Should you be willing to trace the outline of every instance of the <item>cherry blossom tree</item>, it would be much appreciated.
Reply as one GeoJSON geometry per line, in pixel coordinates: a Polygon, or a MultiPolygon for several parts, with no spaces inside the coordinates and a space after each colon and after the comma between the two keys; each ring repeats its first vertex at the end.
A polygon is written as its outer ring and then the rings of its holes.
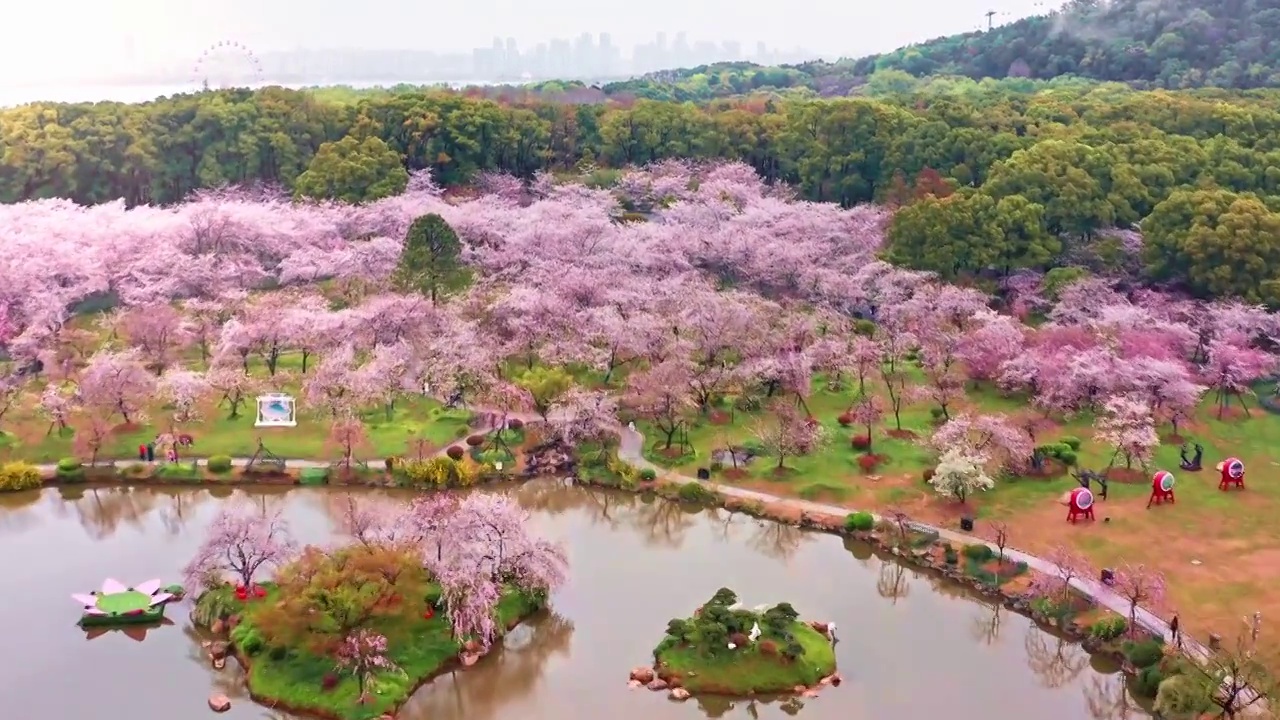
{"type": "Polygon", "coordinates": [[[1134,393],[1145,398],[1158,421],[1170,422],[1174,434],[1178,433],[1179,425],[1192,417],[1207,389],[1194,381],[1191,369],[1182,361],[1147,357],[1134,357],[1127,361],[1125,374],[1134,393]]]}
{"type": "Polygon", "coordinates": [[[1130,634],[1135,637],[1142,633],[1137,617],[1139,608],[1145,609],[1149,612],[1159,612],[1164,606],[1167,584],[1163,573],[1154,568],[1150,568],[1145,565],[1125,563],[1115,572],[1113,590],[1128,602],[1128,625],[1130,634]]]}
{"type": "Polygon", "coordinates": [[[24,384],[21,376],[11,368],[0,368],[0,424],[2,424],[4,416],[13,408],[20,396],[24,384]]]}
{"type": "Polygon", "coordinates": [[[153,396],[156,383],[155,377],[145,369],[136,350],[117,352],[104,350],[94,355],[79,376],[78,383],[80,401],[83,405],[119,414],[125,424],[143,421],[142,412],[145,401],[153,396]]]}
{"type": "Polygon", "coordinates": [[[959,449],[968,456],[979,458],[987,469],[993,472],[1007,471],[1017,473],[1026,468],[1034,451],[1034,439],[1020,426],[1001,414],[974,414],[964,413],[953,418],[937,429],[929,440],[929,445],[940,454],[950,449],[959,449]]]}
{"type": "Polygon", "coordinates": [[[965,368],[970,378],[976,381],[989,382],[998,379],[1003,366],[1016,358],[1024,351],[1026,342],[1024,328],[1013,318],[1002,315],[989,314],[960,337],[956,355],[965,368]]]}
{"type": "Polygon", "coordinates": [[[173,421],[180,423],[186,423],[199,420],[199,404],[211,391],[210,385],[203,373],[179,369],[171,369],[160,377],[159,388],[161,395],[174,409],[173,421]]]}
{"type": "Polygon", "coordinates": [[[211,390],[220,396],[218,405],[225,405],[228,411],[228,420],[240,418],[240,410],[249,400],[251,396],[260,391],[261,386],[257,379],[252,377],[239,367],[222,367],[213,368],[205,374],[205,382],[211,390]]]}
{"type": "Polygon", "coordinates": [[[110,442],[112,428],[110,422],[111,416],[108,411],[100,407],[84,407],[77,415],[75,422],[75,433],[73,437],[73,447],[78,456],[87,460],[90,466],[96,465],[96,461],[110,442]]]}
{"type": "Polygon", "coordinates": [[[343,638],[336,654],[339,668],[348,672],[356,678],[359,690],[358,703],[363,704],[367,699],[367,685],[379,673],[398,672],[399,668],[388,656],[388,642],[386,637],[366,628],[360,628],[343,638]]]}
{"type": "Polygon", "coordinates": [[[873,445],[873,432],[875,425],[883,420],[885,412],[885,405],[879,396],[865,393],[853,402],[848,412],[850,421],[855,424],[866,429],[867,452],[871,452],[873,445]]]}
{"type": "Polygon", "coordinates": [[[279,513],[264,515],[252,506],[229,506],[222,509],[214,518],[205,537],[192,559],[183,570],[185,587],[194,592],[215,587],[221,583],[224,575],[229,574],[235,577],[241,586],[249,589],[260,572],[269,568],[279,568],[293,558],[298,548],[290,534],[287,523],[279,513]]]}
{"type": "Polygon", "coordinates": [[[580,388],[573,388],[557,399],[549,414],[549,424],[555,436],[568,446],[575,446],[582,442],[597,440],[604,434],[612,431],[618,427],[617,417],[618,405],[616,399],[603,391],[590,391],[580,388]]]}
{"type": "Polygon", "coordinates": [[[50,436],[56,428],[60,436],[69,428],[68,421],[72,412],[76,407],[76,399],[73,388],[69,388],[59,383],[48,383],[41,394],[38,407],[41,415],[49,420],[49,426],[45,434],[50,436]]]}
{"type": "Polygon", "coordinates": [[[348,345],[336,349],[320,361],[302,386],[303,397],[307,404],[318,412],[334,419],[351,413],[356,407],[355,357],[353,349],[348,345]]]}
{"type": "Polygon", "coordinates": [[[850,339],[846,357],[845,366],[857,378],[859,395],[866,395],[865,382],[872,372],[878,369],[884,356],[884,351],[876,341],[870,338],[855,335],[850,339]]]}
{"type": "Polygon", "coordinates": [[[672,360],[633,374],[628,377],[628,390],[623,403],[635,411],[638,416],[651,422],[662,435],[664,449],[669,449],[673,446],[676,435],[685,425],[687,415],[694,407],[688,388],[689,372],[683,363],[672,360]]]}
{"type": "Polygon", "coordinates": [[[364,423],[358,416],[350,415],[345,415],[332,420],[330,427],[329,440],[340,453],[340,463],[347,472],[351,471],[356,454],[362,449],[367,446],[369,441],[367,429],[364,423]]]}
{"type": "Polygon", "coordinates": [[[119,327],[128,343],[138,349],[141,359],[158,374],[163,372],[171,362],[173,353],[189,341],[191,336],[184,317],[170,304],[155,304],[128,309],[120,319],[119,327]]]}
{"type": "Polygon", "coordinates": [[[929,482],[938,494],[956,499],[959,503],[965,503],[972,493],[989,490],[994,487],[994,482],[985,471],[982,458],[969,454],[962,448],[951,448],[944,452],[929,482]]]}
{"type": "Polygon", "coordinates": [[[1131,395],[1110,397],[1104,404],[1103,412],[1095,422],[1097,440],[1110,445],[1115,449],[1108,464],[1110,468],[1119,456],[1124,456],[1127,469],[1132,469],[1135,460],[1145,469],[1159,443],[1150,406],[1143,400],[1131,395]]]}
{"type": "Polygon", "coordinates": [[[528,513],[510,498],[498,494],[476,493],[466,497],[456,506],[445,534],[445,547],[438,560],[428,552],[424,557],[428,567],[441,585],[443,598],[455,637],[459,639],[473,637],[486,649],[498,633],[495,616],[503,585],[544,596],[564,583],[567,561],[563,548],[528,534],[528,513]]]}
{"type": "Polygon", "coordinates": [[[1069,602],[1072,580],[1088,580],[1096,577],[1096,571],[1087,558],[1064,545],[1059,545],[1052,548],[1044,557],[1055,568],[1049,573],[1034,573],[1028,591],[1035,596],[1047,598],[1058,604],[1069,602]]]}
{"type": "Polygon", "coordinates": [[[792,403],[775,401],[772,408],[773,419],[761,421],[754,433],[755,437],[773,456],[777,457],[777,470],[783,470],[786,458],[811,453],[823,439],[824,431],[821,425],[803,413],[792,403]]]}
{"type": "Polygon", "coordinates": [[[917,342],[911,333],[899,326],[897,322],[884,322],[876,329],[880,335],[879,344],[883,353],[879,370],[886,388],[890,409],[894,416],[896,429],[902,432],[901,413],[903,405],[908,398],[907,376],[904,366],[908,351],[917,342]]]}
{"type": "Polygon", "coordinates": [[[1246,415],[1250,412],[1243,398],[1252,393],[1251,385],[1274,371],[1276,364],[1275,358],[1268,353],[1248,346],[1242,336],[1235,334],[1217,339],[1211,344],[1202,373],[1206,384],[1214,392],[1218,418],[1222,417],[1232,397],[1237,398],[1246,415]]]}

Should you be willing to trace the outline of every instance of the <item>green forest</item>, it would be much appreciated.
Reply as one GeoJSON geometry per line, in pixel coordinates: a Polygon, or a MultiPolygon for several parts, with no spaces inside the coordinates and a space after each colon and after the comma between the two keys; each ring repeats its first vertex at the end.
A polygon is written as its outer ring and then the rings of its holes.
{"type": "Polygon", "coordinates": [[[825,97],[906,92],[938,76],[1038,80],[1071,77],[1107,82],[1123,82],[1137,89],[1184,89],[1210,86],[1243,89],[1280,87],[1280,0],[1072,0],[1060,10],[995,27],[990,31],[946,36],[879,55],[779,67],[762,67],[749,63],[723,63],[663,73],[608,85],[603,90],[612,95],[626,93],[649,99],[696,100],[730,96],[770,88],[825,97]]]}

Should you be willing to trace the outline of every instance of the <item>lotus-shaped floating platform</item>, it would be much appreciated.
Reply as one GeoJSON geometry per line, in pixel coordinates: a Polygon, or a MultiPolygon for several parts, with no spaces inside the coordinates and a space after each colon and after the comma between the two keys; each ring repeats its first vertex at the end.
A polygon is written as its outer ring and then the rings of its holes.
{"type": "Polygon", "coordinates": [[[113,579],[108,579],[103,582],[101,590],[85,594],[73,594],[72,598],[83,606],[83,614],[79,622],[82,627],[122,625],[157,622],[164,618],[165,605],[170,601],[179,598],[183,591],[181,586],[173,585],[162,587],[160,580],[150,580],[133,587],[129,587],[113,579]]]}

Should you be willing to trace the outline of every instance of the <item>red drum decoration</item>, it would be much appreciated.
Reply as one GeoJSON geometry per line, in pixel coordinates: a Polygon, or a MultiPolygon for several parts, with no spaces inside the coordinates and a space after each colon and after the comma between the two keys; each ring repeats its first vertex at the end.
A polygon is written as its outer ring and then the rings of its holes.
{"type": "Polygon", "coordinates": [[[1148,507],[1154,504],[1161,504],[1167,501],[1171,503],[1176,502],[1174,492],[1175,479],[1172,473],[1163,470],[1158,472],[1153,476],[1152,485],[1152,491],[1148,503],[1148,507]]]}
{"type": "Polygon", "coordinates": [[[1094,520],[1093,506],[1094,502],[1094,495],[1089,489],[1081,487],[1072,490],[1069,495],[1067,521],[1074,523],[1079,519],[1094,520]]]}
{"type": "Polygon", "coordinates": [[[1219,485],[1219,489],[1224,491],[1233,486],[1239,489],[1244,489],[1245,468],[1243,462],[1238,459],[1234,458],[1227,458],[1221,465],[1221,477],[1219,485]]]}

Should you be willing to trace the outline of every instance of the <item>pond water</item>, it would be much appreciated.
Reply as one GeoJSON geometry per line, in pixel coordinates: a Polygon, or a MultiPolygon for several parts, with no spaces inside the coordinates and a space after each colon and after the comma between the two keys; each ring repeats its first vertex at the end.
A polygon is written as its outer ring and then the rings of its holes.
{"type": "MultiPolygon", "coordinates": [[[[1033,715],[1041,720],[1147,718],[1128,696],[1122,676],[1077,648],[1034,627],[1027,619],[980,602],[937,579],[876,557],[867,546],[719,511],[696,511],[665,501],[539,481],[507,490],[532,512],[539,531],[569,546],[571,582],[553,598],[551,611],[508,636],[504,648],[474,667],[421,688],[399,716],[402,720],[597,719],[781,718],[798,713],[808,720],[880,717],[979,719],[1033,715]],[[846,682],[795,710],[776,702],[714,699],[674,703],[663,694],[627,689],[628,669],[646,663],[669,618],[686,615],[722,585],[735,589],[747,605],[791,601],[804,618],[838,622],[838,664],[846,682]]],[[[80,612],[68,594],[93,590],[108,576],[130,584],[155,577],[174,582],[219,506],[233,495],[245,496],[269,511],[281,507],[300,541],[320,543],[334,538],[325,488],[243,492],[145,488],[73,489],[0,495],[0,562],[7,591],[0,626],[8,651],[0,665],[0,693],[8,717],[111,717],[152,720],[212,715],[204,702],[212,691],[232,698],[228,720],[285,718],[247,700],[234,661],[223,671],[212,670],[188,621],[189,601],[170,608],[171,625],[151,630],[140,640],[117,630],[90,639],[74,624],[80,612]]]]}

